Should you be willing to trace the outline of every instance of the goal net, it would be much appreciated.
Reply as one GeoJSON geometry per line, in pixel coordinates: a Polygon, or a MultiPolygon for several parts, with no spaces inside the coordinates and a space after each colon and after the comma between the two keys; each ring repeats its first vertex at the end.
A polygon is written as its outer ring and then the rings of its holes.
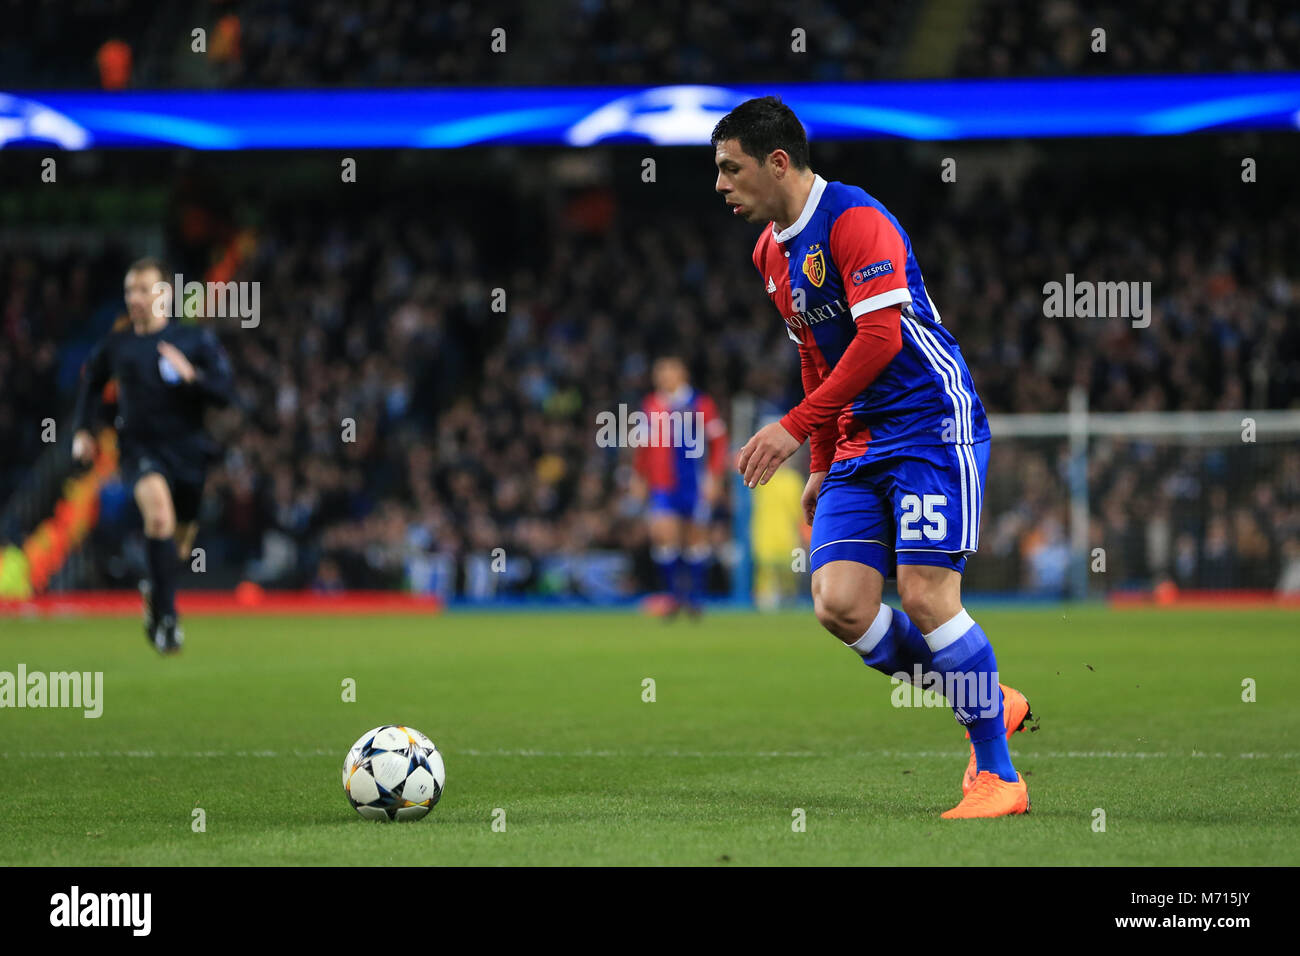
{"type": "Polygon", "coordinates": [[[992,450],[981,527],[979,557],[970,562],[965,586],[971,591],[1003,591],[1080,598],[1133,590],[1300,592],[1300,411],[1255,411],[1089,414],[1077,396],[1065,414],[991,416],[992,450]]]}

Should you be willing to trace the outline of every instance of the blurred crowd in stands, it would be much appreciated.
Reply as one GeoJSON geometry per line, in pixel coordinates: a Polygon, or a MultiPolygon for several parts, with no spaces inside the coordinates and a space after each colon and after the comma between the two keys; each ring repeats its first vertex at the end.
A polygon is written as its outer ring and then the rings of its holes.
{"type": "MultiPolygon", "coordinates": [[[[1262,444],[1247,444],[1228,436],[1206,443],[1149,436],[1141,438],[1095,438],[1090,441],[1087,479],[1089,498],[1089,590],[1099,592],[1159,586],[1209,590],[1237,588],[1300,593],[1300,454],[1294,437],[1262,444]]],[[[969,563],[966,578],[970,590],[996,590],[1013,587],[1023,593],[1059,597],[1070,585],[1069,481],[1070,456],[1067,442],[1019,438],[995,443],[986,490],[978,557],[969,563]]]]}
{"type": "MultiPolygon", "coordinates": [[[[428,216],[399,201],[353,213],[230,202],[248,254],[224,255],[220,275],[261,282],[263,321],[257,329],[218,326],[238,378],[239,406],[214,415],[213,428],[228,450],[210,477],[201,533],[213,585],[239,580],[322,589],[407,586],[455,594],[611,595],[640,589],[652,579],[626,454],[594,444],[595,413],[641,402],[655,355],[680,353],[729,421],[737,399],[756,398],[753,419],[780,414],[800,398],[796,355],[748,260],[752,233],[699,213],[699,199],[631,212],[627,193],[603,186],[576,196],[546,223],[541,257],[507,266],[474,217],[428,216]]],[[[563,0],[558,3],[234,0],[149,5],[137,0],[1,1],[0,89],[278,87],[359,85],[827,81],[875,78],[1290,70],[1300,58],[1300,7],[1264,0],[1189,3],[978,0],[962,4],[869,5],[819,0],[778,19],[756,4],[563,0]],[[790,50],[795,27],[806,30],[807,54],[790,50]]],[[[1238,156],[1220,170],[1210,154],[1175,195],[1153,182],[1110,204],[1101,186],[1062,188],[1059,168],[990,184],[974,201],[955,209],[869,166],[845,162],[833,177],[864,184],[904,221],[943,319],[955,332],[991,413],[1064,411],[1071,389],[1083,388],[1094,411],[1300,409],[1300,205],[1247,205],[1235,191],[1238,156]],[[1099,281],[1152,282],[1152,323],[1044,317],[1043,284],[1070,276],[1099,281]]],[[[1255,447],[1096,441],[1091,462],[1091,543],[1108,554],[1108,582],[1300,589],[1300,458],[1263,440],[1255,447]]],[[[80,363],[119,313],[122,267],[144,251],[118,242],[24,242],[8,236],[0,258],[0,508],[47,449],[41,423],[65,420],[80,363]]],[[[1068,461],[1061,443],[1002,442],[993,458],[980,559],[970,564],[973,586],[1060,593],[1066,574],[1068,461]]],[[[132,581],[134,506],[121,486],[105,489],[94,583],[132,581]]],[[[171,208],[167,249],[199,272],[211,265],[211,210],[171,208]]],[[[737,572],[731,507],[723,505],[715,529],[714,591],[737,572]]]]}
{"type": "Polygon", "coordinates": [[[1159,0],[1045,0],[974,0],[964,3],[861,4],[845,0],[819,0],[775,14],[771,8],[748,2],[584,0],[419,3],[414,0],[324,0],[312,4],[283,0],[193,0],[161,5],[135,0],[68,0],[58,3],[0,0],[6,31],[0,39],[0,85],[32,89],[75,86],[104,88],[369,86],[572,83],[627,84],[732,83],[849,81],[916,76],[993,76],[1293,70],[1300,59],[1300,8],[1283,0],[1194,0],[1173,4],[1159,0]],[[1105,30],[1104,53],[1093,34],[1105,30]],[[192,33],[204,30],[201,51],[192,33]]]}
{"type": "Polygon", "coordinates": [[[1029,3],[1022,0],[982,0],[971,5],[975,13],[964,29],[954,71],[962,77],[1040,76],[1091,74],[1216,73],[1295,70],[1300,59],[1300,8],[1283,0],[1194,0],[1173,4],[1152,0],[1114,0],[1099,2],[1056,0],[1029,3]],[[1104,29],[1104,37],[1093,32],[1104,29]]]}
{"type": "MultiPolygon", "coordinates": [[[[257,328],[218,325],[235,370],[239,406],[213,414],[211,426],[228,451],[209,479],[200,542],[207,550],[208,584],[252,578],[264,584],[323,589],[408,586],[458,594],[616,595],[649,586],[651,575],[626,450],[596,446],[595,414],[642,400],[656,354],[680,353],[729,421],[738,396],[756,398],[755,418],[782,413],[801,397],[796,354],[749,261],[753,230],[662,201],[656,217],[635,214],[621,193],[606,189],[598,203],[585,193],[557,211],[535,261],[502,266],[480,229],[451,215],[435,223],[400,202],[355,213],[268,210],[237,275],[261,283],[262,320],[257,328]],[[505,574],[483,573],[496,548],[504,549],[505,574]],[[497,286],[506,292],[501,310],[492,309],[497,286]]],[[[1083,387],[1095,412],[1300,408],[1299,208],[1281,206],[1263,223],[1225,192],[1206,192],[1190,209],[1170,215],[1163,205],[1105,211],[1087,198],[1053,193],[1030,177],[1020,189],[1040,199],[1030,206],[992,185],[967,207],[915,221],[899,209],[943,320],[956,334],[990,413],[1065,411],[1070,388],[1083,387]],[[1042,286],[1068,273],[1101,280],[1152,281],[1152,322],[1143,329],[1122,318],[1047,319],[1042,286]]],[[[1272,588],[1300,568],[1300,456],[1265,442],[1253,446],[1095,441],[1091,465],[1092,546],[1107,548],[1109,585],[1171,579],[1184,586],[1272,588]]],[[[0,502],[43,452],[41,421],[65,421],[80,362],[121,308],[121,271],[138,251],[109,246],[93,255],[72,246],[57,254],[13,244],[0,249],[0,448],[0,502]]],[[[1064,586],[1068,499],[1062,442],[1007,442],[996,446],[986,499],[980,559],[971,563],[971,587],[1058,592],[1064,586]]],[[[104,580],[128,581],[133,513],[126,488],[108,489],[97,542],[104,580]]],[[[715,591],[735,572],[730,512],[724,505],[715,528],[715,591]]]]}

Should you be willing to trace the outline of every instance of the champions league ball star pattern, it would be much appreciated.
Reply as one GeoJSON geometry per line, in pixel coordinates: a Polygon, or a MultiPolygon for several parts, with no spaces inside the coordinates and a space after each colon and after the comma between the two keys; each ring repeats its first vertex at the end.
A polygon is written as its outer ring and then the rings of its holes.
{"type": "Polygon", "coordinates": [[[385,822],[417,820],[425,816],[440,799],[445,781],[445,770],[442,756],[428,737],[413,728],[395,725],[384,725],[368,732],[358,739],[346,757],[342,773],[343,788],[350,803],[363,818],[385,822]]]}

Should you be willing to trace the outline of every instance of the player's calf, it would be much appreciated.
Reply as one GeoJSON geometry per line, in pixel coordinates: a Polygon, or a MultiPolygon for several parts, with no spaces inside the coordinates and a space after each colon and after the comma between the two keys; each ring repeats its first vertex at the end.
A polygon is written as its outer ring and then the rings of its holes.
{"type": "Polygon", "coordinates": [[[176,509],[168,479],[156,471],[148,471],[135,481],[133,493],[144,523],[146,560],[148,572],[150,613],[159,623],[155,630],[152,642],[161,652],[175,651],[174,641],[161,624],[170,618],[174,622],[176,617],[175,596],[177,572],[177,544],[175,537],[177,530],[176,509]]]}
{"type": "Polygon", "coordinates": [[[1019,778],[1009,757],[1002,694],[999,686],[997,665],[992,646],[983,631],[964,609],[950,619],[922,636],[931,650],[933,670],[942,676],[945,691],[958,721],[966,727],[975,752],[978,772],[990,772],[1012,784],[1019,778]]]}

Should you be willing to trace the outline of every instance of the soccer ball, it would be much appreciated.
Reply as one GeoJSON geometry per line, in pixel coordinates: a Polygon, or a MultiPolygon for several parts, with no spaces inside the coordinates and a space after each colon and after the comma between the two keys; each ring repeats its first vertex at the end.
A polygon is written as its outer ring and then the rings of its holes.
{"type": "Polygon", "coordinates": [[[445,770],[442,756],[429,738],[414,728],[385,724],[362,735],[347,754],[342,773],[342,784],[349,802],[363,818],[385,822],[418,820],[428,814],[441,797],[445,780],[445,770]]]}

